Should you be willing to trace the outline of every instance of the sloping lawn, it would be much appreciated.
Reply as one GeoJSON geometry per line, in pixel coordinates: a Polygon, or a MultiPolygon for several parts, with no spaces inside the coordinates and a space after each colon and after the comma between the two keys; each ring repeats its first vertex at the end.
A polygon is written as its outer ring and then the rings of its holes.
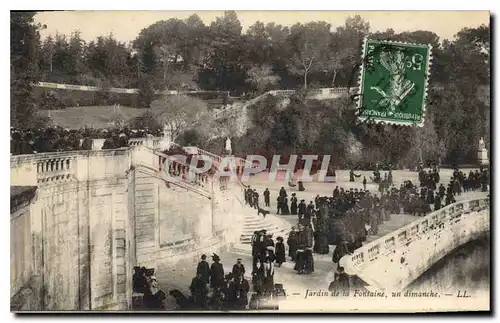
{"type": "Polygon", "coordinates": [[[96,128],[106,128],[111,126],[113,121],[119,116],[125,121],[127,121],[141,115],[147,111],[146,109],[133,108],[121,106],[115,109],[113,106],[89,106],[85,107],[74,107],[61,110],[44,110],[37,112],[41,115],[46,116],[50,116],[55,124],[68,129],[78,129],[84,126],[96,128]]]}

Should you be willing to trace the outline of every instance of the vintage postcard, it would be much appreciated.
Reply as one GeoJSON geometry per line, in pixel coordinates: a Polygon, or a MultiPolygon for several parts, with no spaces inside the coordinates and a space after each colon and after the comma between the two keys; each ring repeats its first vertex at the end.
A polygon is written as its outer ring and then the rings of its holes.
{"type": "Polygon", "coordinates": [[[98,11],[11,12],[10,247],[10,296],[12,312],[174,312],[264,312],[399,313],[470,311],[490,311],[490,144],[490,13],[486,11],[98,11]]]}

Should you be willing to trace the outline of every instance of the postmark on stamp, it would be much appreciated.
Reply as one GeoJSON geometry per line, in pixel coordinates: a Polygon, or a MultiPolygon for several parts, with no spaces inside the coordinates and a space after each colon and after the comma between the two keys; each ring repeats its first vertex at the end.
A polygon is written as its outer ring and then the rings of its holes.
{"type": "Polygon", "coordinates": [[[425,106],[431,59],[431,45],[426,45],[365,39],[362,55],[363,59],[359,82],[358,109],[358,116],[361,121],[367,121],[382,122],[390,124],[423,126],[425,115],[425,106]]]}

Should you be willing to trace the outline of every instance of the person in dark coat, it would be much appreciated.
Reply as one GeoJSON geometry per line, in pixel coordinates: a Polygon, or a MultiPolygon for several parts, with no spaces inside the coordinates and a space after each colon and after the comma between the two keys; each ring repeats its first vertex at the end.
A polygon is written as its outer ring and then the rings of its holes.
{"type": "Polygon", "coordinates": [[[277,197],[277,210],[276,214],[279,214],[284,212],[284,203],[285,197],[280,195],[280,196],[277,197]]]}
{"type": "Polygon", "coordinates": [[[302,181],[299,181],[297,182],[298,186],[298,190],[301,192],[305,191],[305,188],[302,181]]]}
{"type": "Polygon", "coordinates": [[[305,200],[301,200],[298,206],[298,215],[300,221],[304,216],[306,212],[306,207],[305,200]]]}
{"type": "Polygon", "coordinates": [[[304,242],[305,247],[312,247],[313,245],[313,233],[312,229],[309,225],[305,225],[303,231],[304,239],[303,244],[304,242]]]}
{"type": "Polygon", "coordinates": [[[285,197],[282,205],[282,215],[290,215],[290,212],[288,204],[288,198],[285,197]]]}
{"type": "Polygon", "coordinates": [[[252,237],[252,252],[253,266],[252,264],[253,270],[255,270],[257,269],[257,264],[259,260],[260,250],[260,232],[258,231],[254,231],[254,233],[252,237]]]}
{"type": "Polygon", "coordinates": [[[294,269],[299,274],[300,274],[304,273],[305,265],[305,249],[304,245],[299,245],[299,246],[296,253],[296,260],[295,264],[294,269]]]}
{"type": "Polygon", "coordinates": [[[348,247],[347,241],[343,240],[341,242],[335,249],[332,256],[332,261],[337,264],[340,269],[339,260],[345,255],[350,253],[348,247]]]}
{"type": "Polygon", "coordinates": [[[314,259],[312,249],[313,248],[307,247],[304,252],[304,274],[309,274],[313,272],[314,272],[314,259]]]}
{"type": "Polygon", "coordinates": [[[149,288],[145,292],[143,298],[143,302],[146,308],[150,310],[165,310],[164,302],[166,299],[166,293],[159,288],[157,282],[156,277],[152,276],[149,288]]]}
{"type": "Polygon", "coordinates": [[[103,150],[110,149],[114,149],[118,148],[116,147],[114,138],[110,136],[107,137],[109,138],[106,138],[103,144],[101,149],[103,150]]]}
{"type": "Polygon", "coordinates": [[[292,216],[293,215],[297,215],[297,207],[298,209],[296,193],[292,193],[291,201],[291,205],[290,207],[292,216]]]}
{"type": "Polygon", "coordinates": [[[237,258],[237,263],[233,265],[232,272],[233,276],[236,277],[243,276],[245,273],[245,268],[241,258],[237,258]]]}
{"type": "Polygon", "coordinates": [[[276,262],[278,266],[279,267],[280,267],[282,263],[286,262],[285,248],[282,237],[277,237],[277,242],[275,246],[275,250],[276,262]]]}
{"type": "Polygon", "coordinates": [[[204,278],[201,272],[199,272],[193,279],[190,286],[190,289],[193,300],[194,306],[197,309],[205,309],[207,304],[208,289],[204,278]]]}
{"type": "Polygon", "coordinates": [[[264,196],[265,207],[270,207],[270,192],[268,188],[267,187],[263,194],[264,196]]]}
{"type": "Polygon", "coordinates": [[[146,267],[134,267],[133,282],[133,291],[137,293],[145,293],[145,292],[148,288],[148,284],[147,279],[145,275],[146,271],[146,267]]]}
{"type": "Polygon", "coordinates": [[[296,253],[298,245],[298,238],[296,230],[295,232],[295,227],[292,227],[292,229],[288,237],[287,242],[289,249],[288,255],[291,257],[292,262],[294,262],[296,258],[296,253]]]}
{"type": "Polygon", "coordinates": [[[92,150],[93,143],[92,139],[89,138],[86,134],[82,142],[81,149],[84,150],[92,150]]]}
{"type": "Polygon", "coordinates": [[[196,275],[200,274],[203,280],[207,284],[209,283],[210,277],[210,268],[208,263],[206,260],[206,255],[203,254],[201,257],[201,261],[198,263],[196,275]]]}
{"type": "Polygon", "coordinates": [[[259,195],[256,189],[254,189],[253,194],[253,207],[256,209],[260,208],[259,207],[259,195]]]}
{"type": "Polygon", "coordinates": [[[287,194],[285,189],[283,188],[285,187],[281,187],[279,194],[279,196],[286,197],[287,197],[287,194]]]}
{"type": "Polygon", "coordinates": [[[318,230],[314,232],[314,239],[315,239],[313,252],[320,254],[328,254],[329,252],[328,238],[327,235],[323,229],[322,230],[318,230]]]}
{"type": "Polygon", "coordinates": [[[363,183],[362,181],[363,185],[363,190],[366,190],[366,187],[367,181],[365,176],[363,176],[363,183]]]}
{"type": "Polygon", "coordinates": [[[190,299],[187,298],[182,292],[177,289],[174,289],[169,291],[169,295],[173,297],[181,310],[186,310],[191,309],[193,305],[190,299]]]}
{"type": "Polygon", "coordinates": [[[245,204],[250,204],[249,193],[251,190],[249,185],[245,190],[244,188],[244,194],[245,204]]]}
{"type": "Polygon", "coordinates": [[[272,292],[274,288],[274,265],[271,254],[268,252],[266,252],[262,268],[263,285],[264,293],[268,294],[272,292]]]}
{"type": "Polygon", "coordinates": [[[214,289],[218,289],[221,288],[224,280],[224,271],[223,266],[220,262],[220,258],[217,254],[213,253],[215,254],[212,257],[214,263],[212,263],[210,270],[210,287],[214,289]]]}
{"type": "Polygon", "coordinates": [[[434,199],[434,211],[436,211],[440,209],[442,205],[441,198],[439,194],[437,194],[434,199]]]}
{"type": "Polygon", "coordinates": [[[248,281],[241,275],[239,276],[235,276],[231,282],[229,286],[229,300],[231,304],[231,308],[237,310],[245,310],[248,303],[248,294],[250,287],[248,281]]]}

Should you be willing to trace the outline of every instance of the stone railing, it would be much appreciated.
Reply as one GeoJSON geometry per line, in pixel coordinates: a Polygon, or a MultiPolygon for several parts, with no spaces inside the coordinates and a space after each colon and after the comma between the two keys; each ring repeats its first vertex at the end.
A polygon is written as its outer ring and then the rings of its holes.
{"type": "MultiPolygon", "coordinates": [[[[95,86],[78,85],[46,82],[39,82],[33,86],[42,88],[71,90],[86,91],[94,92],[99,91],[106,90],[107,92],[118,93],[134,94],[139,93],[139,90],[135,88],[106,88],[95,86]]],[[[215,93],[220,94],[224,94],[229,96],[229,91],[186,91],[168,90],[162,91],[156,90],[155,93],[156,94],[179,95],[188,94],[215,93]]]]}
{"type": "Polygon", "coordinates": [[[47,159],[44,158],[37,160],[37,178],[38,183],[42,183],[46,182],[55,181],[68,180],[73,179],[75,165],[75,161],[77,157],[73,156],[47,156],[47,159]]]}
{"type": "Polygon", "coordinates": [[[122,149],[91,151],[78,151],[58,152],[11,156],[11,185],[26,186],[35,186],[74,180],[85,181],[118,175],[122,177],[130,167],[132,163],[131,155],[128,148],[120,148],[122,149]]]}
{"type": "Polygon", "coordinates": [[[206,192],[210,192],[210,180],[208,174],[197,174],[189,170],[189,165],[186,164],[184,160],[177,159],[173,156],[169,156],[159,152],[154,152],[154,153],[158,159],[158,173],[164,175],[166,171],[172,177],[171,180],[178,180],[183,182],[187,184],[196,186],[196,189],[200,189],[206,192]],[[165,165],[166,158],[169,158],[168,170],[164,169],[165,165]]]}
{"type": "MultiPolygon", "coordinates": [[[[230,106],[223,107],[223,108],[214,112],[214,118],[217,119],[224,117],[226,117],[232,113],[243,110],[265,97],[269,95],[276,96],[290,96],[296,93],[296,90],[271,90],[250,100],[244,103],[237,103],[230,106]]],[[[317,96],[323,96],[327,97],[333,95],[341,95],[356,91],[358,88],[322,88],[308,91],[307,95],[312,97],[317,96]]]]}
{"type": "MultiPolygon", "coordinates": [[[[390,270],[384,262],[388,262],[389,266],[394,266],[402,264],[411,266],[405,270],[412,275],[429,267],[434,263],[418,263],[421,259],[411,259],[411,263],[406,263],[412,254],[415,255],[423,251],[428,253],[438,251],[433,248],[426,250],[408,250],[412,243],[432,243],[436,241],[429,239],[438,239],[444,228],[457,229],[451,227],[461,221],[461,217],[473,212],[479,212],[489,208],[489,198],[480,198],[451,204],[440,209],[391,233],[361,247],[355,250],[352,254],[344,256],[340,261],[340,265],[344,267],[348,274],[357,276],[373,287],[386,288],[389,282],[380,283],[381,279],[391,279],[389,273],[385,272],[380,273],[376,272],[376,266],[390,270]],[[404,257],[398,258],[400,254],[395,252],[401,249],[404,257]]],[[[471,230],[481,230],[478,224],[470,225],[470,221],[458,234],[463,236],[465,243],[471,230]]],[[[399,288],[404,287],[412,281],[407,277],[400,277],[399,281],[389,283],[399,288]]],[[[443,242],[452,244],[457,240],[451,237],[445,237],[443,242]]],[[[439,260],[443,255],[430,256],[429,259],[439,260]]],[[[437,246],[447,250],[459,246],[437,246]]],[[[395,266],[395,271],[401,274],[395,266]]]]}

